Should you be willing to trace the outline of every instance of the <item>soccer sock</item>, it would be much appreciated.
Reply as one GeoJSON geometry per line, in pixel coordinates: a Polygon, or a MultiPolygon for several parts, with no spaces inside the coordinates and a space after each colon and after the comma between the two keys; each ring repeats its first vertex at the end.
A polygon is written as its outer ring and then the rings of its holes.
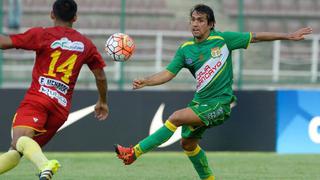
{"type": "Polygon", "coordinates": [[[185,153],[191,161],[198,174],[201,179],[206,180],[214,180],[214,177],[211,169],[209,166],[207,158],[204,151],[201,149],[199,145],[192,151],[185,151],[185,153]]]}
{"type": "Polygon", "coordinates": [[[138,157],[142,154],[147,152],[151,150],[165,142],[173,135],[177,128],[176,126],[169,121],[167,120],[164,125],[164,126],[159,129],[151,135],[147,137],[141,141],[134,147],[135,155],[137,157],[138,157]]]}
{"type": "Polygon", "coordinates": [[[215,180],[214,176],[212,175],[207,178],[202,180],[215,180]]]}
{"type": "Polygon", "coordinates": [[[9,151],[0,155],[0,174],[2,174],[8,171],[17,166],[21,158],[20,154],[15,150],[9,150],[9,151]]]}
{"type": "Polygon", "coordinates": [[[38,143],[29,137],[25,136],[23,136],[18,139],[17,144],[16,146],[18,151],[20,152],[28,159],[40,170],[42,170],[45,166],[47,164],[48,160],[43,153],[38,143]]]}

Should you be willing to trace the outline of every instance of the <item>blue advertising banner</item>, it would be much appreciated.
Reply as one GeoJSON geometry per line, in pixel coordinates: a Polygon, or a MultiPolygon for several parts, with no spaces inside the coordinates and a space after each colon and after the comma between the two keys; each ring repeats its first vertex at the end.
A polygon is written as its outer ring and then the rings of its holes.
{"type": "Polygon", "coordinates": [[[300,90],[282,90],[277,92],[277,136],[276,151],[279,153],[320,153],[320,109],[319,105],[320,101],[320,91],[300,90]]]}

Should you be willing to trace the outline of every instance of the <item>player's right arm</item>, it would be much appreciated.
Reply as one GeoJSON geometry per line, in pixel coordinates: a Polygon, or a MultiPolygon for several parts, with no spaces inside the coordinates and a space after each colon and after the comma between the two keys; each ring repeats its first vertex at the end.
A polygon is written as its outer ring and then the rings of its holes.
{"type": "Polygon", "coordinates": [[[0,36],[0,49],[6,49],[13,48],[13,44],[11,38],[9,36],[1,35],[0,36]]]}
{"type": "Polygon", "coordinates": [[[97,68],[99,69],[95,69],[91,70],[94,75],[96,81],[96,85],[98,90],[99,97],[95,107],[95,117],[99,120],[105,120],[107,117],[109,113],[109,108],[107,102],[107,79],[104,70],[101,68],[97,68]]]}
{"type": "Polygon", "coordinates": [[[97,102],[94,108],[95,112],[95,117],[99,120],[104,120],[108,117],[109,111],[107,96],[108,89],[107,86],[107,78],[103,69],[106,65],[101,55],[98,51],[95,45],[89,40],[90,45],[88,46],[92,48],[90,50],[87,64],[89,68],[95,77],[96,85],[98,92],[99,97],[97,102]]]}
{"type": "Polygon", "coordinates": [[[146,86],[151,86],[160,85],[165,83],[169,81],[175,77],[175,74],[172,73],[167,70],[164,70],[160,72],[144,78],[140,79],[138,79],[134,80],[132,85],[133,87],[133,89],[138,89],[142,88],[146,86]]]}
{"type": "Polygon", "coordinates": [[[138,79],[134,80],[132,84],[133,89],[138,89],[142,88],[146,86],[154,86],[163,84],[173,79],[184,66],[184,58],[185,60],[184,54],[182,48],[182,46],[180,46],[175,55],[172,61],[167,65],[166,69],[158,73],[156,73],[150,76],[144,77],[146,78],[138,79]]]}

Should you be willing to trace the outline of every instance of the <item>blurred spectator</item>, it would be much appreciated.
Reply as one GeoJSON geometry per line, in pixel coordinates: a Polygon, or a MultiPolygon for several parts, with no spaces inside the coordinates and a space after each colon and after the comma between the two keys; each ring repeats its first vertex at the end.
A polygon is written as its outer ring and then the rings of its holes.
{"type": "Polygon", "coordinates": [[[8,25],[10,29],[19,29],[20,27],[21,19],[22,9],[21,11],[22,4],[21,0],[9,0],[9,10],[8,25]]]}

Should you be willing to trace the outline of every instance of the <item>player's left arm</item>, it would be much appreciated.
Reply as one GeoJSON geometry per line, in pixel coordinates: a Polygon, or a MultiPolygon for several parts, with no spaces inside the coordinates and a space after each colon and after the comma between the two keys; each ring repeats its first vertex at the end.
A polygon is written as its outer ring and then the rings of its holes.
{"type": "Polygon", "coordinates": [[[94,75],[96,81],[96,85],[98,90],[99,97],[95,107],[95,117],[99,120],[105,120],[107,117],[109,113],[109,108],[107,102],[107,90],[108,92],[107,83],[107,78],[103,69],[102,68],[99,68],[91,70],[94,75]]]}
{"type": "Polygon", "coordinates": [[[13,48],[13,44],[11,38],[8,36],[4,35],[0,35],[0,49],[6,49],[13,48]]]}
{"type": "Polygon", "coordinates": [[[303,40],[305,35],[311,34],[312,32],[312,28],[308,27],[304,28],[302,28],[294,32],[290,33],[286,33],[268,32],[253,32],[252,35],[251,43],[253,43],[265,41],[284,40],[291,40],[296,41],[303,40]]]}

